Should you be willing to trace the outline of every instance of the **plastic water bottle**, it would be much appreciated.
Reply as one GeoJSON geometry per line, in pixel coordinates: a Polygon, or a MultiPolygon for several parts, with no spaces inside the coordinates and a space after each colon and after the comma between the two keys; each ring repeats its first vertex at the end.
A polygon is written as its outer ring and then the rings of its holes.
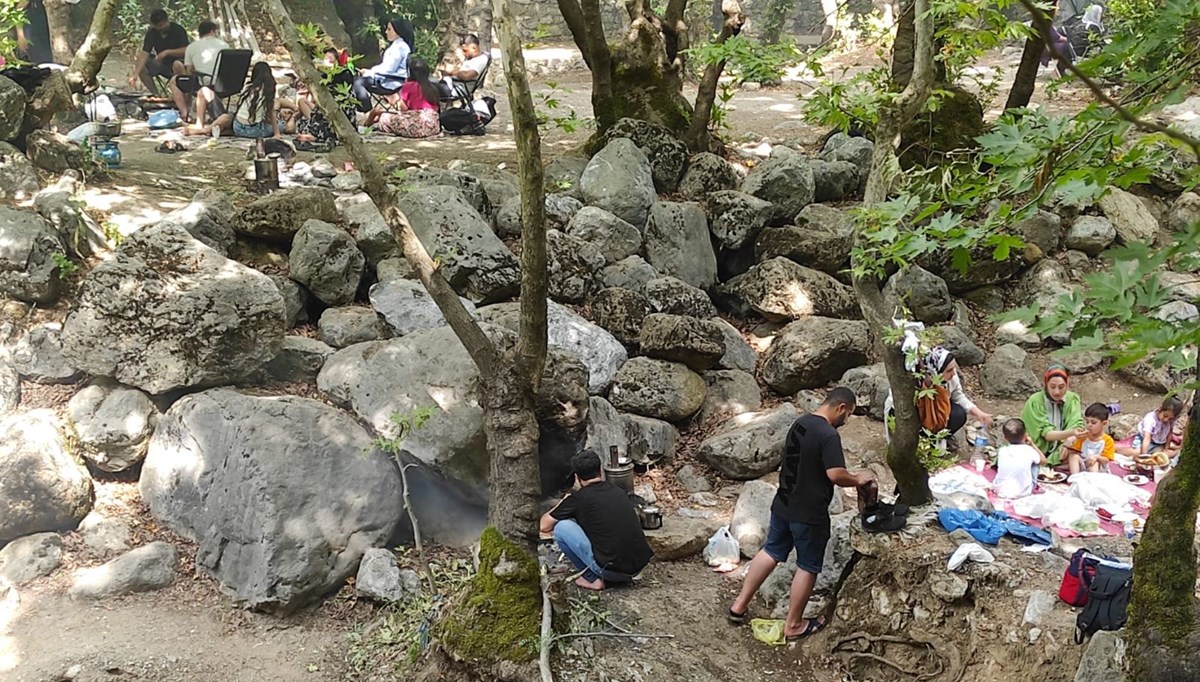
{"type": "Polygon", "coordinates": [[[981,423],[977,423],[975,433],[973,459],[977,472],[981,473],[986,464],[988,458],[986,451],[988,444],[988,434],[986,429],[981,423]]]}
{"type": "Polygon", "coordinates": [[[1125,537],[1130,540],[1133,540],[1136,535],[1136,529],[1132,521],[1125,521],[1123,528],[1125,537]]]}

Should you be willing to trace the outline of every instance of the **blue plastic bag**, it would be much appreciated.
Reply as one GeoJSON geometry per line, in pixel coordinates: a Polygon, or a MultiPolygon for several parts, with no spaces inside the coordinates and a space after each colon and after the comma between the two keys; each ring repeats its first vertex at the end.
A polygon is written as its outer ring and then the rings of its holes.
{"type": "Polygon", "coordinates": [[[163,129],[172,128],[180,125],[181,121],[178,112],[172,109],[165,109],[151,113],[148,118],[148,124],[151,129],[163,129]]]}

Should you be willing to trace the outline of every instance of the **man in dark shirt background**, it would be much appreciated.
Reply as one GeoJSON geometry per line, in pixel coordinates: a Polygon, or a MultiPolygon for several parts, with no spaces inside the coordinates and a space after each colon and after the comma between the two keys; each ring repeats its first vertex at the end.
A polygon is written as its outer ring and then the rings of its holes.
{"type": "Polygon", "coordinates": [[[824,562],[825,549],[830,536],[830,519],[828,508],[834,493],[834,486],[864,488],[874,483],[874,474],[868,470],[853,474],[847,470],[838,430],[855,408],[856,396],[850,389],[839,387],[830,391],[822,405],[813,413],[800,416],[791,427],[785,443],[777,493],[772,505],[767,541],[750,563],[742,589],[729,611],[729,620],[737,625],[746,622],[750,601],[777,564],[786,560],[793,547],[796,551],[797,569],[792,582],[785,631],[786,638],[791,641],[813,634],[825,626],[825,618],[805,619],[803,614],[824,562]]]}
{"type": "Polygon", "coordinates": [[[580,587],[592,590],[603,590],[607,583],[629,583],[650,561],[652,552],[645,538],[634,503],[623,489],[603,479],[600,458],[594,453],[586,451],[576,455],[572,460],[578,490],[569,494],[554,508],[542,516],[540,526],[542,534],[552,532],[556,543],[576,568],[585,572],[575,582],[580,587]]]}
{"type": "Polygon", "coordinates": [[[134,88],[138,79],[151,92],[155,91],[154,77],[159,76],[169,79],[174,75],[184,74],[183,60],[189,41],[186,31],[182,26],[169,20],[166,11],[160,8],[152,11],[149,17],[150,28],[146,32],[141,49],[136,58],[133,73],[129,79],[129,87],[134,88]]]}

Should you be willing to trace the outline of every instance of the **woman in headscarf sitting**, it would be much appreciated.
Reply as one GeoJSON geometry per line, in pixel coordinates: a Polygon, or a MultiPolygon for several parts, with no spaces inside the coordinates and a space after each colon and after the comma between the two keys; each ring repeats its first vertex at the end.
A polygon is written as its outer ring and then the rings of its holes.
{"type": "Polygon", "coordinates": [[[1025,403],[1021,415],[1028,434],[1036,447],[1044,453],[1050,466],[1057,466],[1063,459],[1063,445],[1068,447],[1076,440],[1085,436],[1084,423],[1080,395],[1068,390],[1069,374],[1065,367],[1059,364],[1052,364],[1045,372],[1043,380],[1043,390],[1030,396],[1025,403]]]}
{"type": "MultiPolygon", "coordinates": [[[[923,377],[919,382],[918,389],[937,387],[936,396],[918,401],[918,410],[924,430],[936,433],[944,429],[951,435],[963,428],[969,415],[990,427],[993,416],[979,408],[964,392],[956,360],[951,351],[937,345],[919,361],[918,368],[923,377]],[[934,378],[940,376],[940,382],[934,378]]],[[[893,415],[893,396],[889,390],[884,407],[885,415],[893,415]]],[[[884,431],[890,435],[890,428],[884,431]]]]}

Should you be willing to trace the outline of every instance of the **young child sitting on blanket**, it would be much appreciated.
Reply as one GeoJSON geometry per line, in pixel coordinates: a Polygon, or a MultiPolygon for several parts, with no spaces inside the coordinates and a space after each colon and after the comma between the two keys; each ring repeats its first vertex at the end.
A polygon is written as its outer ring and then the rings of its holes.
{"type": "Polygon", "coordinates": [[[1183,413],[1183,402],[1177,397],[1167,397],[1159,408],[1146,414],[1138,427],[1138,431],[1130,447],[1124,447],[1119,450],[1122,454],[1133,456],[1164,451],[1169,458],[1177,455],[1179,447],[1171,442],[1175,423],[1183,413]]]}
{"type": "Polygon", "coordinates": [[[997,474],[993,482],[993,488],[998,496],[1011,499],[1031,495],[1034,485],[1034,473],[1038,466],[1046,463],[1046,456],[1034,446],[1028,435],[1023,421],[1015,417],[1006,421],[1002,428],[1002,433],[1008,444],[1000,448],[997,453],[997,474]]]}
{"type": "Polygon", "coordinates": [[[1110,414],[1108,407],[1100,403],[1093,403],[1087,407],[1084,413],[1085,421],[1085,434],[1074,442],[1075,447],[1067,449],[1069,467],[1072,475],[1085,469],[1090,472],[1101,472],[1107,470],[1107,462],[1115,458],[1115,442],[1107,432],[1107,425],[1110,414]]]}

